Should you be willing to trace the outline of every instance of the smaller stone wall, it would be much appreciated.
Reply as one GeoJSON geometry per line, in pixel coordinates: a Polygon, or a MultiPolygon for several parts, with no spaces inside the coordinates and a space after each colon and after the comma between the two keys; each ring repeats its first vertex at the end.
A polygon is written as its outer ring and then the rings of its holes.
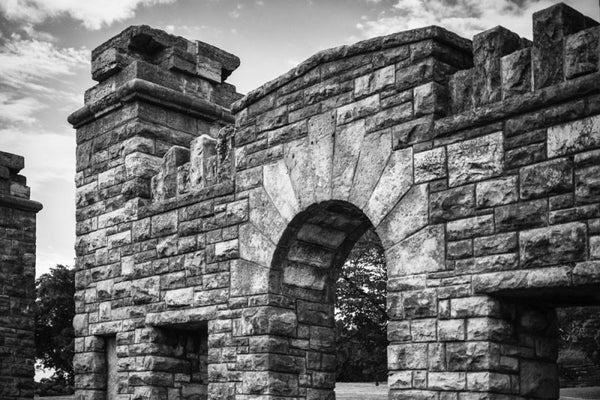
{"type": "Polygon", "coordinates": [[[33,307],[35,299],[35,248],[36,214],[43,207],[39,203],[29,200],[30,191],[26,184],[26,178],[18,173],[25,166],[23,157],[0,151],[0,400],[10,400],[33,399],[34,360],[35,356],[33,307]]]}

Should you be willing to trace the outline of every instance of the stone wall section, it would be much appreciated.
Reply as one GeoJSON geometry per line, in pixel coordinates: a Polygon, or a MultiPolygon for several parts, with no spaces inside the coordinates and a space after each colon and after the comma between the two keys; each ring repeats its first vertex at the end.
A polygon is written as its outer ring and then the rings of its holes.
{"type": "Polygon", "coordinates": [[[30,189],[26,185],[26,178],[18,173],[24,168],[24,159],[20,156],[0,151],[0,398],[8,400],[18,400],[33,399],[33,385],[35,354],[34,332],[35,268],[36,213],[42,209],[41,204],[30,200],[30,189]]]}
{"type": "Polygon", "coordinates": [[[598,66],[598,29],[595,23],[562,4],[535,14],[533,43],[499,27],[475,36],[473,43],[437,27],[408,31],[318,53],[292,71],[241,98],[223,80],[237,65],[234,55],[145,27],[132,27],[93,52],[93,70],[100,83],[86,95],[86,106],[70,118],[78,130],[77,207],[76,383],[78,399],[104,399],[106,389],[104,336],[116,336],[119,399],[332,399],[335,381],[332,334],[332,276],[362,232],[374,226],[386,251],[388,269],[389,361],[391,399],[469,400],[474,399],[557,399],[558,391],[555,306],[598,303],[600,215],[599,171],[600,117],[598,66]],[[198,350],[183,351],[181,331],[207,338],[207,357],[198,350]]]}

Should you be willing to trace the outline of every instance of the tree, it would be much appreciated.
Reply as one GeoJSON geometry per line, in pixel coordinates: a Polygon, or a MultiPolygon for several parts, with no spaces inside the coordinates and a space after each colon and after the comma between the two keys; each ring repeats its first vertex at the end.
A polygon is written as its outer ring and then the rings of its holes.
{"type": "Polygon", "coordinates": [[[386,287],[387,279],[385,259],[382,246],[374,230],[369,230],[356,244],[342,268],[337,282],[336,293],[336,333],[338,366],[337,381],[378,381],[386,379],[387,371],[387,338],[386,287]]]}
{"type": "Polygon", "coordinates": [[[72,361],[74,352],[74,333],[72,325],[75,310],[73,297],[75,292],[74,279],[74,271],[62,265],[58,265],[47,273],[40,276],[36,281],[37,296],[36,300],[35,321],[36,356],[45,368],[53,369],[55,373],[51,379],[41,383],[41,387],[65,387],[68,392],[68,386],[72,387],[74,378],[72,361]]]}

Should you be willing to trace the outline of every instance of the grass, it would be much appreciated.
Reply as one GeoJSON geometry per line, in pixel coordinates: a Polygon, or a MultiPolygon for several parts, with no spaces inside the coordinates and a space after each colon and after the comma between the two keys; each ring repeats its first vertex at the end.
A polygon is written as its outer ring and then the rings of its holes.
{"type": "MultiPolygon", "coordinates": [[[[377,386],[373,383],[336,383],[336,400],[387,400],[387,385],[383,384],[377,386]]],[[[600,387],[591,387],[587,388],[569,388],[561,389],[561,400],[600,400],[600,387]]]]}
{"type": "MultiPolygon", "coordinates": [[[[383,384],[377,386],[373,383],[336,383],[336,400],[387,400],[387,385],[383,384]]],[[[600,385],[599,387],[579,388],[571,388],[561,389],[561,400],[600,400],[600,385]]],[[[55,397],[37,398],[48,400],[73,400],[72,396],[55,397]]]]}

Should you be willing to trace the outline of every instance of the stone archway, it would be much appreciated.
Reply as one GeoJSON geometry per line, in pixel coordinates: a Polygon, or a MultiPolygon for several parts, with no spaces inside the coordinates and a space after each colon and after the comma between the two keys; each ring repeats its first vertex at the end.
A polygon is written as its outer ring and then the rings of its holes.
{"type": "Polygon", "coordinates": [[[77,128],[77,288],[74,326],[77,339],[75,362],[79,398],[99,400],[106,394],[106,351],[98,340],[111,335],[117,341],[118,390],[134,399],[187,398],[198,394],[169,361],[170,353],[153,332],[207,326],[207,398],[221,400],[328,399],[331,378],[322,361],[331,342],[312,343],[321,369],[311,367],[311,333],[326,339],[330,313],[312,305],[327,298],[327,268],[341,261],[355,237],[370,222],[386,250],[388,273],[389,338],[388,361],[390,396],[394,399],[558,398],[553,308],[564,301],[597,303],[600,280],[599,170],[600,124],[598,93],[597,23],[561,4],[535,14],[533,44],[500,26],[475,36],[472,42],[437,27],[417,29],[321,52],[281,77],[242,97],[224,80],[239,64],[237,57],[201,42],[192,42],[143,26],[130,28],[94,50],[92,68],[99,85],[86,93],[86,105],[69,119],[77,128]],[[333,212],[357,223],[356,229],[335,229],[333,221],[319,219],[333,212]],[[235,131],[222,128],[235,122],[235,131]],[[326,247],[321,253],[306,248],[326,247]]]}

